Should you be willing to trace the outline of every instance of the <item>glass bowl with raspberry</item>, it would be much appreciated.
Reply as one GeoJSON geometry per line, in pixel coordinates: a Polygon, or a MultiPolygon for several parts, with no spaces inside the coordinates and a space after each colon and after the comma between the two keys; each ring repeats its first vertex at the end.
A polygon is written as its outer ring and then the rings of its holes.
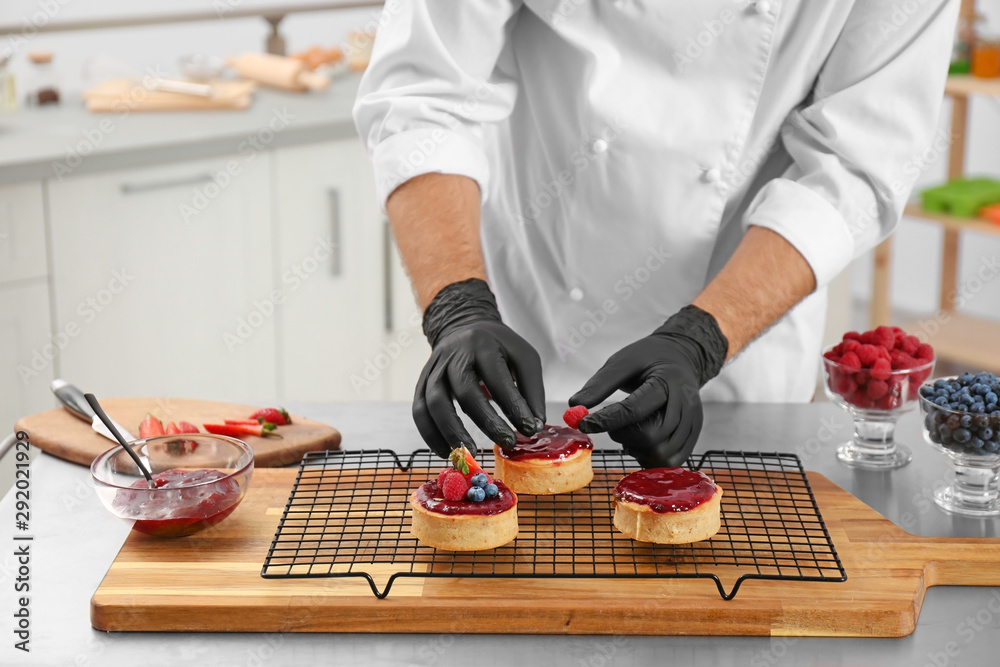
{"type": "Polygon", "coordinates": [[[254,462],[253,450],[245,443],[235,438],[206,434],[176,434],[146,438],[130,444],[148,468],[153,478],[153,484],[147,481],[135,463],[121,446],[114,447],[96,458],[91,466],[92,479],[102,504],[114,515],[124,520],[133,521],[135,530],[158,537],[180,537],[194,534],[221,522],[233,512],[243,499],[252,477],[254,462]]]}
{"type": "Polygon", "coordinates": [[[880,326],[876,329],[862,333],[848,331],[837,345],[832,346],[823,352],[824,387],[828,397],[847,411],[854,421],[854,432],[850,440],[838,447],[837,456],[840,461],[853,467],[873,469],[894,469],[907,464],[912,458],[911,449],[895,441],[895,429],[899,417],[915,406],[920,386],[931,376],[935,360],[933,347],[897,327],[880,326]]]}
{"type": "Polygon", "coordinates": [[[941,378],[924,384],[919,391],[925,441],[948,457],[954,468],[955,478],[952,483],[936,490],[933,495],[936,504],[949,512],[975,516],[1000,516],[1000,378],[991,373],[982,372],[977,374],[967,373],[948,378],[941,378]]]}

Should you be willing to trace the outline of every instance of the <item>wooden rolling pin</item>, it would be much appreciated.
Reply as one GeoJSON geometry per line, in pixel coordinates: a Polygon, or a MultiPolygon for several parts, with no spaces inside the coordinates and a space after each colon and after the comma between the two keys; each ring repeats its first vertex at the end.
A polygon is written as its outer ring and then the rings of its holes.
{"type": "Polygon", "coordinates": [[[228,57],[227,62],[240,77],[258,82],[262,84],[289,91],[302,92],[309,90],[325,90],[330,82],[327,76],[310,71],[301,60],[270,54],[249,52],[236,56],[228,57]]]}

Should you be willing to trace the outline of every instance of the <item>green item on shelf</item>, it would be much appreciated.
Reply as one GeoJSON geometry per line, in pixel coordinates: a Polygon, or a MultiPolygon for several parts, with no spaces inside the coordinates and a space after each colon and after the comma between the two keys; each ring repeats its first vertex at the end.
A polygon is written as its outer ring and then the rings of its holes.
{"type": "Polygon", "coordinates": [[[950,62],[948,74],[969,74],[971,70],[971,61],[967,59],[950,62]]]}
{"type": "Polygon", "coordinates": [[[952,215],[958,217],[974,218],[981,207],[1000,202],[1000,181],[989,178],[961,178],[952,180],[943,185],[922,191],[922,203],[925,211],[952,215]]]}

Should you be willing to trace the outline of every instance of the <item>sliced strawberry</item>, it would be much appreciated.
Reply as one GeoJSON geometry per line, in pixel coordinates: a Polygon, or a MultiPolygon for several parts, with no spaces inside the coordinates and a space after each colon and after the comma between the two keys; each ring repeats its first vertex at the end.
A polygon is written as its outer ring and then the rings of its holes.
{"type": "Polygon", "coordinates": [[[278,426],[292,424],[289,413],[283,408],[264,408],[253,413],[250,417],[260,423],[269,422],[278,426]]]}
{"type": "Polygon", "coordinates": [[[165,435],[171,435],[180,433],[181,431],[173,421],[168,423],[168,424],[165,430],[165,435]]]}
{"type": "Polygon", "coordinates": [[[200,429],[195,425],[185,421],[179,421],[177,424],[180,433],[199,433],[200,429]]]}
{"type": "Polygon", "coordinates": [[[165,435],[164,427],[161,421],[150,414],[148,412],[146,417],[139,426],[139,437],[143,439],[156,436],[165,435]]]}
{"type": "Polygon", "coordinates": [[[253,420],[235,420],[227,419],[223,422],[228,425],[238,425],[255,426],[260,425],[260,422],[253,420]]]}
{"type": "Polygon", "coordinates": [[[281,436],[273,432],[274,428],[274,424],[259,424],[255,426],[246,425],[218,424],[203,424],[206,431],[213,434],[239,438],[247,435],[260,437],[271,436],[280,438],[281,436]]]}

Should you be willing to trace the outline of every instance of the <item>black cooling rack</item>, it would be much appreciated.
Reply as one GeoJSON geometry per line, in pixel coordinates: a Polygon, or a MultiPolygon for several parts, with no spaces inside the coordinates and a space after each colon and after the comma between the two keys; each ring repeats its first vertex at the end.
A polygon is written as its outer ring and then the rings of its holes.
{"type": "MultiPolygon", "coordinates": [[[[709,540],[687,545],[659,545],[637,542],[619,533],[612,525],[614,487],[623,475],[639,467],[619,450],[593,450],[594,480],[586,489],[555,496],[518,496],[519,534],[512,543],[495,549],[475,552],[452,552],[426,547],[410,535],[409,493],[443,469],[443,462],[426,450],[419,450],[404,460],[391,450],[315,452],[306,454],[261,572],[264,578],[360,577],[366,579],[377,598],[386,598],[393,583],[400,577],[673,578],[713,579],[723,599],[732,599],[746,579],[843,582],[847,577],[796,454],[711,451],[691,460],[690,467],[708,472],[723,489],[721,531],[709,540]],[[727,593],[721,576],[737,580],[727,593]]],[[[493,452],[482,452],[481,462],[486,470],[493,470],[493,452]]]]}

